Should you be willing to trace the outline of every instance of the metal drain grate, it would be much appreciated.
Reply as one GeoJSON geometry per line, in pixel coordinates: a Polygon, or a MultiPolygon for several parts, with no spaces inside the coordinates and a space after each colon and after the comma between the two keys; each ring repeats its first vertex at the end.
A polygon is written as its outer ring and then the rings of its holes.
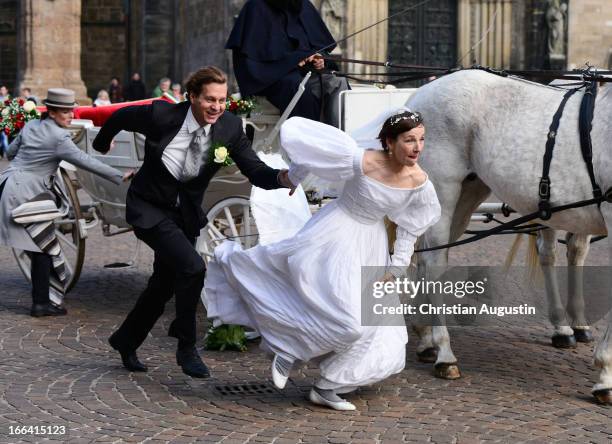
{"type": "Polygon", "coordinates": [[[274,388],[266,384],[256,383],[254,384],[247,384],[225,385],[218,385],[214,388],[223,396],[253,396],[278,395],[278,391],[274,388]]]}

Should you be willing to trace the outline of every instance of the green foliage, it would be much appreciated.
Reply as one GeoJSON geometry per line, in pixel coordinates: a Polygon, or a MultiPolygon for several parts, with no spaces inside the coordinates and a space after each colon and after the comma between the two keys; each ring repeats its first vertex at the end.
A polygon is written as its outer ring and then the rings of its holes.
{"type": "Polygon", "coordinates": [[[243,327],[238,325],[222,325],[218,327],[211,327],[208,332],[204,340],[205,349],[210,350],[216,350],[221,351],[230,350],[243,352],[247,349],[246,345],[247,339],[245,335],[245,331],[243,327]]]}

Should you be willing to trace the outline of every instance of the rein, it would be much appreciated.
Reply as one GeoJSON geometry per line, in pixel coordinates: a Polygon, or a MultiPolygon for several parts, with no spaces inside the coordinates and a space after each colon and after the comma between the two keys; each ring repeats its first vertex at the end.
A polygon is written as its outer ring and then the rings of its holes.
{"type": "Polygon", "coordinates": [[[433,76],[442,76],[466,69],[475,69],[480,70],[504,77],[514,76],[553,80],[557,79],[564,80],[573,80],[577,82],[594,81],[604,83],[612,82],[612,77],[612,70],[599,71],[588,65],[586,69],[564,70],[500,70],[475,64],[470,67],[462,67],[446,68],[421,65],[395,64],[389,61],[381,62],[326,56],[323,60],[341,63],[364,64],[362,65],[411,70],[410,71],[383,73],[344,73],[340,71],[331,71],[335,76],[349,78],[353,80],[369,83],[396,84],[414,80],[424,79],[433,76]],[[367,79],[356,75],[365,76],[371,75],[386,76],[406,76],[402,78],[391,81],[367,79]]]}
{"type": "MultiPolygon", "coordinates": [[[[530,221],[540,218],[540,210],[539,210],[487,230],[484,230],[478,234],[462,240],[433,247],[413,250],[416,253],[432,251],[449,248],[461,245],[465,245],[502,232],[530,221]]],[[[604,202],[612,203],[612,188],[609,188],[602,196],[594,198],[579,201],[568,204],[551,207],[549,212],[552,214],[570,209],[583,207],[604,202]]]]}

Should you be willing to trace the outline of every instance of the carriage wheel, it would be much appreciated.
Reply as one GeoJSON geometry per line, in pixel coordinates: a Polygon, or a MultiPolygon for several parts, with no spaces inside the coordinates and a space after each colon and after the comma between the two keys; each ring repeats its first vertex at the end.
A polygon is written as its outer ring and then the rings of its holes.
{"type": "MultiPolygon", "coordinates": [[[[56,233],[66,259],[66,265],[70,272],[70,279],[67,288],[67,292],[71,290],[78,280],[82,269],[85,253],[85,238],[81,238],[79,227],[79,220],[83,220],[81,209],[76,186],[65,170],[61,169],[60,172],[61,178],[65,186],[66,193],[70,202],[70,206],[68,215],[56,222],[56,233]]],[[[28,281],[31,281],[31,264],[29,255],[24,250],[13,249],[13,253],[22,272],[28,281]]]]}
{"type": "Polygon", "coordinates": [[[220,201],[211,208],[207,213],[208,223],[202,230],[196,244],[196,249],[204,259],[206,263],[213,257],[214,248],[219,245],[225,240],[230,239],[240,243],[243,249],[247,249],[257,244],[259,240],[256,224],[250,209],[249,199],[242,197],[230,197],[220,201]]]}

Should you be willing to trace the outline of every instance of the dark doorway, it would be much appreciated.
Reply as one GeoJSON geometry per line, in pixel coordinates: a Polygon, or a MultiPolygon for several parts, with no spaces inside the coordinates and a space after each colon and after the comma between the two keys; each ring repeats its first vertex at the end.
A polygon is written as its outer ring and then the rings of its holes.
{"type": "Polygon", "coordinates": [[[389,31],[388,52],[390,61],[396,63],[443,67],[454,67],[457,61],[457,0],[433,0],[421,6],[422,0],[394,0],[389,2],[389,16],[411,7],[415,8],[389,20],[389,31]]]}

